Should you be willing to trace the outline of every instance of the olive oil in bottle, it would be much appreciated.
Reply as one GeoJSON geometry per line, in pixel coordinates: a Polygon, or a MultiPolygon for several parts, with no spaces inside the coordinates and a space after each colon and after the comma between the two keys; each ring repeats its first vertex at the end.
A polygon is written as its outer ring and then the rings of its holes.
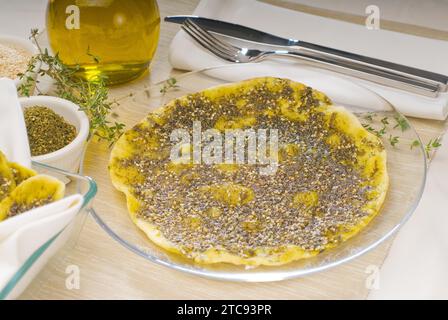
{"type": "Polygon", "coordinates": [[[160,17],[156,0],[49,0],[47,11],[47,28],[50,44],[54,52],[58,53],[62,61],[69,66],[79,65],[81,69],[79,75],[87,79],[93,79],[99,75],[107,76],[108,83],[113,84],[126,82],[138,77],[148,69],[156,50],[159,36],[160,17]]]}

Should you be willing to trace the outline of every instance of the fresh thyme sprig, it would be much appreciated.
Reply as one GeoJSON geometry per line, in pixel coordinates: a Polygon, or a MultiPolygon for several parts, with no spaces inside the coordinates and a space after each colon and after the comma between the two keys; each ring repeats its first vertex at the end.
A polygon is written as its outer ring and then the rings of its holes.
{"type": "MultiPolygon", "coordinates": [[[[18,89],[22,95],[29,96],[35,83],[33,78],[30,74],[36,72],[41,76],[47,76],[51,78],[55,81],[55,92],[57,96],[71,101],[79,106],[87,115],[90,120],[90,137],[95,136],[100,140],[104,140],[108,142],[112,145],[119,137],[123,133],[124,124],[115,121],[111,123],[109,116],[116,101],[110,101],[108,97],[108,89],[106,83],[107,78],[101,75],[89,80],[83,79],[75,75],[80,70],[80,66],[66,66],[60,59],[58,54],[51,56],[47,49],[42,49],[37,39],[39,33],[38,29],[32,29],[30,39],[34,41],[38,49],[38,53],[31,58],[26,72],[18,76],[24,80],[18,89]],[[38,64],[41,64],[40,70],[36,68],[38,64]]],[[[87,54],[91,56],[96,64],[100,61],[99,57],[95,56],[88,50],[87,54]]],[[[41,93],[37,85],[38,81],[36,81],[36,90],[41,93]]]]}
{"type": "MultiPolygon", "coordinates": [[[[441,138],[436,138],[434,139],[430,139],[428,143],[424,146],[424,149],[426,153],[426,156],[429,158],[434,150],[438,148],[442,145],[441,142],[441,138]]],[[[411,144],[411,146],[410,148],[412,149],[421,145],[421,144],[418,140],[414,140],[411,144]]]]}
{"type": "Polygon", "coordinates": [[[374,113],[372,112],[368,112],[368,113],[364,115],[364,119],[365,119],[371,122],[373,121],[374,113]]]}
{"type": "Polygon", "coordinates": [[[165,81],[165,82],[163,86],[160,90],[160,93],[165,94],[171,89],[176,88],[178,87],[177,83],[177,79],[173,77],[172,77],[165,81]]]}
{"type": "Polygon", "coordinates": [[[378,137],[381,138],[386,132],[386,125],[383,124],[383,126],[380,130],[376,129],[369,124],[362,124],[365,129],[374,134],[378,137]]]}
{"type": "Polygon", "coordinates": [[[389,141],[392,146],[393,147],[394,147],[398,144],[399,140],[399,138],[400,137],[396,136],[389,135],[389,141]]]}
{"type": "Polygon", "coordinates": [[[419,140],[415,140],[411,142],[410,148],[411,150],[416,147],[420,146],[420,142],[419,140]]]}
{"type": "MultiPolygon", "coordinates": [[[[370,123],[362,124],[364,128],[378,137],[381,138],[387,133],[390,125],[389,117],[386,116],[380,119],[382,126],[380,129],[376,129],[370,124],[375,120],[376,114],[370,112],[362,117],[370,123]]],[[[398,115],[393,117],[397,124],[392,128],[395,129],[398,127],[400,127],[402,131],[405,131],[410,128],[410,127],[406,119],[398,115]]],[[[389,134],[388,140],[392,147],[396,147],[399,142],[399,137],[389,134]]]]}
{"type": "Polygon", "coordinates": [[[441,146],[441,139],[439,138],[435,138],[437,139],[431,139],[425,146],[425,150],[428,158],[430,156],[433,151],[441,146]]]}
{"type": "Polygon", "coordinates": [[[395,124],[394,129],[398,128],[399,127],[403,132],[409,129],[410,127],[410,126],[407,120],[401,116],[400,115],[396,115],[395,117],[394,115],[395,122],[396,120],[396,126],[395,124]]]}
{"type": "MultiPolygon", "coordinates": [[[[375,114],[370,112],[364,115],[363,114],[363,119],[367,120],[368,123],[364,123],[362,124],[364,128],[375,135],[380,138],[384,136],[388,131],[390,123],[389,119],[387,116],[380,119],[382,126],[380,129],[375,129],[372,125],[375,119],[375,114]]],[[[402,133],[410,128],[410,124],[405,118],[400,115],[393,116],[395,122],[393,129],[401,128],[402,133]]],[[[424,147],[425,152],[428,158],[434,150],[441,146],[441,138],[436,138],[430,140],[424,147]]],[[[399,136],[395,136],[391,134],[389,134],[388,140],[392,147],[396,147],[400,140],[399,136]]],[[[411,150],[415,148],[420,146],[420,140],[413,140],[410,145],[411,150]]]]}

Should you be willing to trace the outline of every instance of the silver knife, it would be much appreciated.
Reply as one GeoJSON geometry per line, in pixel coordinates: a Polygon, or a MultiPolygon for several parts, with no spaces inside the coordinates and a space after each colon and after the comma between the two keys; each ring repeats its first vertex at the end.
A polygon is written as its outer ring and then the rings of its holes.
{"type": "Polygon", "coordinates": [[[217,34],[242,40],[275,46],[303,49],[319,52],[323,52],[337,58],[355,60],[363,63],[372,65],[410,75],[428,81],[427,87],[434,93],[443,92],[448,90],[448,76],[420,69],[394,63],[374,58],[364,56],[344,51],[323,46],[299,40],[284,38],[245,26],[218,20],[200,17],[192,15],[178,15],[174,16],[169,16],[165,17],[165,21],[179,24],[183,24],[186,19],[190,19],[205,29],[217,34]]]}
{"type": "Polygon", "coordinates": [[[272,45],[283,46],[289,46],[298,45],[299,40],[287,39],[261,31],[237,24],[218,20],[212,19],[189,15],[176,15],[164,17],[164,21],[180,24],[183,24],[186,19],[191,19],[207,30],[218,34],[244,40],[272,45]]]}

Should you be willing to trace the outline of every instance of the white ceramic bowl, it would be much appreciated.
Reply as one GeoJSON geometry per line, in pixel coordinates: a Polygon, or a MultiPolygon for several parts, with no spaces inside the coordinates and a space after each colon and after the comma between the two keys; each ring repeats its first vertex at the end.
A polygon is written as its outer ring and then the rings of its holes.
{"type": "MultiPolygon", "coordinates": [[[[38,53],[38,49],[37,48],[30,40],[22,38],[11,36],[4,35],[0,35],[0,43],[3,44],[12,45],[18,48],[24,49],[24,50],[28,52],[32,55],[34,55],[38,53]]],[[[20,80],[19,78],[16,78],[12,80],[14,80],[16,87],[18,87],[22,84],[24,80],[20,80]]],[[[40,64],[38,64],[39,65],[35,65],[37,70],[30,75],[35,79],[36,79],[38,69],[40,68],[40,64]]]]}
{"type": "Polygon", "coordinates": [[[70,144],[58,150],[48,154],[32,157],[32,160],[41,163],[70,172],[77,172],[89,134],[89,122],[88,118],[84,112],[79,110],[79,106],[67,100],[50,96],[32,96],[19,98],[20,105],[24,108],[35,106],[45,106],[51,109],[64,118],[68,122],[74,125],[77,131],[77,136],[70,144]]]}

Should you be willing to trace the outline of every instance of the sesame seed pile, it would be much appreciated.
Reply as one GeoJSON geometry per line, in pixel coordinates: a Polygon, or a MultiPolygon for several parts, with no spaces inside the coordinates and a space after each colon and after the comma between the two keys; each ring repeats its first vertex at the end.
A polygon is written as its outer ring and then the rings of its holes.
{"type": "MultiPolygon", "coordinates": [[[[137,215],[154,225],[162,232],[163,236],[178,246],[187,256],[193,252],[202,252],[211,248],[227,250],[242,257],[252,257],[258,247],[279,248],[288,245],[295,245],[307,250],[324,250],[327,246],[341,241],[340,233],[356,224],[368,214],[362,209],[368,201],[369,188],[356,168],[358,150],[350,138],[326,122],[323,113],[318,111],[317,107],[329,103],[328,97],[320,97],[308,86],[299,93],[286,82],[279,79],[281,89],[273,90],[262,83],[248,91],[234,92],[212,99],[200,93],[190,95],[184,102],[178,101],[162,115],[166,122],[161,126],[151,114],[147,118],[147,125],[138,125],[133,129],[132,142],[136,149],[152,152],[134,152],[132,157],[120,160],[119,165],[123,168],[136,168],[143,179],[132,184],[132,192],[142,205],[137,215]],[[183,128],[191,132],[193,121],[201,121],[202,128],[213,128],[218,119],[224,117],[229,118],[255,116],[256,122],[251,129],[270,128],[278,130],[280,163],[277,172],[272,175],[260,175],[258,165],[238,165],[236,170],[225,171],[214,165],[191,165],[177,171],[169,170],[170,134],[173,129],[183,128]],[[252,200],[236,205],[230,205],[201,191],[206,186],[242,185],[254,195],[252,200]],[[308,120],[301,122],[289,120],[279,112],[279,101],[288,102],[289,108],[306,113],[308,120]],[[310,193],[319,195],[315,205],[294,202],[294,195],[310,193]],[[295,144],[300,152],[290,157],[280,146],[288,144],[295,144]],[[338,134],[341,142],[336,148],[326,143],[328,136],[338,134]],[[148,151],[148,144],[155,139],[160,143],[148,151]],[[237,106],[240,100],[245,102],[243,108],[237,106]],[[274,111],[267,116],[266,110],[274,111]]],[[[248,195],[243,191],[240,196],[243,201],[248,195]]]]}
{"type": "Polygon", "coordinates": [[[26,71],[28,63],[31,57],[31,54],[24,50],[10,45],[0,43],[0,78],[4,77],[12,79],[16,79],[18,74],[26,71]]]}

